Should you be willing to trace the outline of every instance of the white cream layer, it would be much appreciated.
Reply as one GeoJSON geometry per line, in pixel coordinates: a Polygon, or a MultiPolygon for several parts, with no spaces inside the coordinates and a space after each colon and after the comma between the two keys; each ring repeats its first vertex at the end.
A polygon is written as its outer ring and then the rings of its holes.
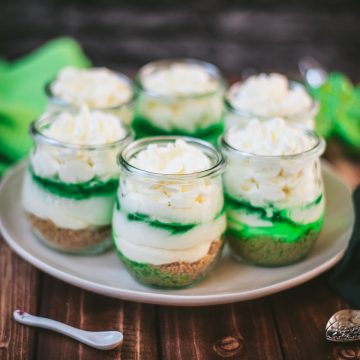
{"type": "MultiPolygon", "coordinates": [[[[320,203],[312,206],[308,208],[293,208],[287,209],[287,217],[296,223],[305,225],[314,222],[318,220],[322,217],[324,213],[325,203],[324,198],[320,203]]],[[[263,219],[255,213],[249,213],[248,211],[240,209],[228,209],[227,212],[230,218],[236,220],[238,223],[247,225],[251,227],[272,227],[273,225],[272,221],[263,219]]],[[[271,217],[271,211],[269,215],[271,217]]]]}
{"type": "Polygon", "coordinates": [[[31,175],[27,173],[24,179],[22,199],[24,209],[28,212],[42,219],[50,220],[58,227],[76,230],[87,229],[85,228],[110,225],[114,203],[114,196],[98,196],[82,200],[77,200],[64,198],[53,195],[43,190],[32,180],[31,175]]]}
{"type": "Polygon", "coordinates": [[[126,239],[134,244],[163,249],[173,250],[186,249],[217,239],[219,239],[225,230],[226,224],[225,214],[212,221],[203,224],[199,224],[187,231],[183,233],[172,234],[166,230],[157,228],[146,223],[145,222],[128,220],[126,214],[121,211],[115,211],[113,215],[113,223],[112,225],[116,235],[126,239]]]}
{"type": "Polygon", "coordinates": [[[71,105],[80,106],[85,104],[93,108],[104,108],[118,106],[127,102],[131,99],[133,91],[129,84],[114,72],[105,68],[78,69],[73,67],[66,67],[61,70],[55,80],[51,85],[52,93],[58,98],[71,105]]]}
{"type": "Polygon", "coordinates": [[[218,79],[213,78],[202,66],[194,64],[176,64],[159,69],[153,72],[144,72],[142,75],[142,81],[145,89],[159,96],[150,96],[145,92],[139,96],[138,105],[138,110],[141,116],[150,121],[152,125],[165,131],[170,132],[175,130],[185,132],[191,134],[220,122],[223,110],[223,95],[224,91],[218,79]],[[212,94],[204,96],[200,95],[212,93],[212,94]],[[166,99],[161,97],[169,97],[166,99]]]}
{"type": "MultiPolygon", "coordinates": [[[[69,183],[85,182],[90,180],[96,176],[101,180],[106,180],[118,176],[119,170],[116,161],[117,156],[121,149],[120,144],[116,146],[103,149],[85,150],[78,148],[68,148],[53,146],[43,143],[39,143],[31,156],[31,163],[35,173],[41,177],[53,177],[58,176],[62,182],[69,183]]],[[[117,117],[100,111],[91,111],[84,105],[78,113],[74,115],[69,113],[60,113],[42,133],[48,137],[59,141],[76,145],[105,145],[113,143],[122,139],[127,135],[126,131],[117,117]]]]}
{"type": "Polygon", "coordinates": [[[302,159],[282,159],[275,157],[282,155],[290,155],[303,152],[315,146],[314,141],[299,129],[290,127],[280,117],[269,121],[261,123],[257,120],[251,120],[245,128],[228,134],[227,141],[233,148],[254,154],[275,156],[273,158],[247,156],[232,152],[227,152],[227,168],[224,175],[224,184],[226,190],[232,197],[249,201],[252,206],[266,206],[269,202],[279,209],[297,207],[312,202],[318,198],[323,191],[320,164],[318,158],[302,159]]]}
{"type": "Polygon", "coordinates": [[[176,234],[172,235],[165,230],[161,230],[140,222],[128,221],[123,213],[115,211],[113,217],[113,227],[116,245],[123,254],[131,260],[141,263],[145,263],[157,265],[167,264],[175,262],[195,262],[206,256],[213,241],[219,240],[225,230],[226,224],[225,215],[211,222],[197,226],[183,234],[176,234]]]}
{"type": "Polygon", "coordinates": [[[206,129],[221,122],[223,111],[223,90],[217,92],[209,96],[194,98],[166,100],[159,98],[149,96],[145,94],[140,95],[138,102],[138,112],[140,116],[146,119],[155,127],[167,132],[177,131],[181,131],[188,134],[194,134],[201,130],[206,129]]]}

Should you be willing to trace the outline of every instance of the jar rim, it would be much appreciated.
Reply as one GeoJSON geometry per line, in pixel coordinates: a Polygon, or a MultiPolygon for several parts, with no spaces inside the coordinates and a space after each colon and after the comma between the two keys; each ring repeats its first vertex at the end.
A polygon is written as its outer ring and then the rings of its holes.
{"type": "Polygon", "coordinates": [[[232,127],[231,127],[220,137],[219,142],[221,148],[227,151],[242,157],[267,160],[293,160],[304,159],[312,157],[319,157],[324,153],[326,146],[325,140],[314,131],[301,126],[294,126],[297,128],[302,130],[304,134],[311,137],[314,141],[314,145],[310,148],[306,150],[299,153],[292,154],[286,155],[262,155],[238,149],[231,145],[227,140],[230,133],[236,131],[241,128],[241,125],[237,125],[232,127]]]}
{"type": "Polygon", "coordinates": [[[31,122],[29,127],[29,131],[30,135],[35,142],[46,144],[57,147],[64,148],[83,150],[100,150],[107,149],[123,145],[125,145],[134,138],[134,132],[130,127],[125,124],[121,123],[121,125],[125,131],[125,136],[118,140],[109,143],[103,144],[78,144],[61,141],[46,135],[42,131],[41,127],[46,125],[50,123],[55,120],[57,116],[67,112],[61,111],[56,111],[56,112],[45,114],[37,119],[31,122]]]}
{"type": "MultiPolygon", "coordinates": [[[[120,72],[118,72],[108,69],[115,74],[124,82],[128,85],[131,91],[131,97],[126,101],[119,104],[110,106],[102,107],[94,107],[88,106],[92,110],[106,111],[117,110],[130,105],[134,103],[136,99],[136,95],[134,83],[128,76],[120,72]]],[[[82,105],[78,105],[67,102],[60,98],[55,95],[52,90],[52,84],[57,80],[57,76],[45,84],[44,90],[46,95],[50,101],[57,105],[65,108],[74,109],[78,108],[82,105]]]]}
{"type": "Polygon", "coordinates": [[[223,172],[225,163],[224,157],[221,152],[217,150],[214,146],[207,142],[196,138],[185,136],[156,136],[152,137],[148,137],[134,141],[125,147],[122,152],[118,156],[118,163],[122,169],[129,173],[160,180],[180,181],[185,180],[193,180],[210,176],[217,175],[223,172]],[[183,140],[202,149],[211,160],[210,156],[214,157],[213,164],[207,169],[187,174],[166,174],[148,171],[137,167],[131,164],[130,161],[134,156],[151,144],[158,143],[167,143],[174,142],[177,140],[183,140]]]}
{"type": "MultiPolygon", "coordinates": [[[[229,96],[231,90],[237,87],[240,87],[243,81],[237,81],[229,87],[226,94],[224,98],[224,104],[226,109],[231,112],[235,114],[249,119],[253,118],[257,118],[260,120],[266,120],[275,116],[258,115],[253,112],[247,111],[235,106],[229,96]]],[[[289,87],[290,89],[298,86],[303,88],[309,96],[311,100],[310,105],[302,110],[296,113],[289,115],[284,116],[282,115],[277,115],[288,120],[295,119],[308,112],[318,110],[319,104],[309,93],[304,85],[299,81],[288,79],[289,83],[289,87]]]]}
{"type": "Polygon", "coordinates": [[[140,92],[141,91],[145,93],[149,96],[155,98],[169,101],[174,100],[180,100],[199,99],[208,97],[214,95],[220,91],[225,92],[227,85],[227,83],[219,68],[215,65],[206,61],[189,58],[170,58],[166,59],[161,59],[150,62],[141,67],[135,77],[134,84],[136,92],[140,92]],[[186,64],[197,65],[205,69],[207,73],[214,77],[217,83],[216,89],[201,93],[177,95],[164,95],[145,87],[143,83],[143,78],[156,69],[163,67],[165,68],[177,63],[186,64]]]}

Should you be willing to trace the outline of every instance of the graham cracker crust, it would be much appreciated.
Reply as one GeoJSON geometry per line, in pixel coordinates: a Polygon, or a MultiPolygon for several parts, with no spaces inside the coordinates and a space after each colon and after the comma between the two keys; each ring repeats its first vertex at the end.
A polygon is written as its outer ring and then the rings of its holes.
{"type": "Polygon", "coordinates": [[[40,218],[28,212],[26,214],[36,234],[38,234],[40,238],[50,246],[64,252],[81,252],[91,248],[95,247],[111,237],[111,229],[110,225],[96,228],[92,228],[77,230],[61,228],[56,225],[50,220],[40,218]]]}

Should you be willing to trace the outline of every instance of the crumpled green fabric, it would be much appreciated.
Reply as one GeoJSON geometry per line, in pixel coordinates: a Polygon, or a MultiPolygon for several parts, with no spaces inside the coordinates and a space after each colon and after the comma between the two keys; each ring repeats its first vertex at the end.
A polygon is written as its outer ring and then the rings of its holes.
{"type": "Polygon", "coordinates": [[[31,138],[28,133],[28,129],[30,122],[39,117],[46,107],[46,97],[44,91],[44,86],[55,77],[58,71],[65,66],[72,66],[81,68],[91,66],[90,62],[84,54],[79,44],[73,39],[64,37],[49,42],[30,54],[20,59],[13,62],[6,62],[0,59],[0,175],[2,175],[7,168],[27,154],[32,144],[31,138]]]}
{"type": "Polygon", "coordinates": [[[360,86],[354,86],[344,74],[331,72],[325,82],[318,88],[309,88],[310,93],[319,101],[320,106],[320,110],[316,118],[316,129],[323,137],[328,138],[334,135],[340,138],[350,147],[360,153],[360,86]]]}

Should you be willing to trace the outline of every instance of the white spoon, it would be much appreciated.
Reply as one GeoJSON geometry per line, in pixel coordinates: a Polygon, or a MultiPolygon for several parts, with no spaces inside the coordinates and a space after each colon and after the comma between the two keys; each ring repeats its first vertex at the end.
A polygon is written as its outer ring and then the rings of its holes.
{"type": "Polygon", "coordinates": [[[22,324],[43,328],[55,331],[68,336],[94,348],[102,350],[109,350],[114,348],[121,344],[123,340],[123,334],[118,331],[105,331],[97,332],[81,330],[57,321],[42,317],[37,317],[20,310],[14,310],[13,316],[16,321],[22,324]]]}

